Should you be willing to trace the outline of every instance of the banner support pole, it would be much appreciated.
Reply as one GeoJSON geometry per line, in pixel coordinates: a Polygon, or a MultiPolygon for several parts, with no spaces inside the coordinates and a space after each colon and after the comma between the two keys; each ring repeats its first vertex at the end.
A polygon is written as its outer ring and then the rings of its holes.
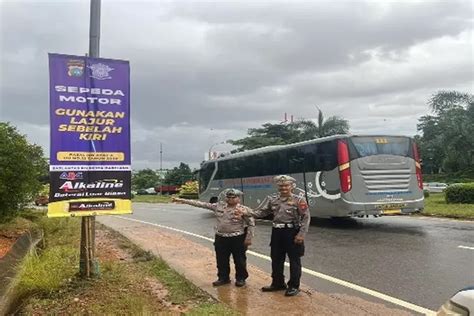
{"type": "MultiPolygon", "coordinates": [[[[88,278],[98,276],[98,263],[95,259],[95,216],[87,216],[82,217],[81,228],[80,269],[80,276],[88,278]]],[[[101,6],[101,0],[91,0],[90,5],[89,55],[91,58],[98,58],[100,54],[100,28],[101,6]]]]}

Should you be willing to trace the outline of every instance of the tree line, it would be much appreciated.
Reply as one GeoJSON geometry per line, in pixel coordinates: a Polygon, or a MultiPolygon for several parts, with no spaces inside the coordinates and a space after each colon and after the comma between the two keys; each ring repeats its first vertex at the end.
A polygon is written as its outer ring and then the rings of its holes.
{"type": "Polygon", "coordinates": [[[191,180],[195,180],[193,171],[191,169],[186,163],[181,162],[179,166],[167,171],[163,178],[158,172],[157,172],[149,168],[143,169],[136,172],[132,174],[132,189],[137,190],[141,190],[159,186],[162,185],[173,185],[180,186],[191,180]]]}

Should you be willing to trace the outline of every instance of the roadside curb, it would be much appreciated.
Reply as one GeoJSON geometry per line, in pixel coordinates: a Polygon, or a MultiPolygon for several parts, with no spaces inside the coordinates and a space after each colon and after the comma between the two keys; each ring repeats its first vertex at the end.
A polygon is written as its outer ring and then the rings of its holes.
{"type": "Polygon", "coordinates": [[[18,238],[9,251],[4,257],[0,259],[0,315],[6,315],[11,310],[16,298],[15,293],[15,289],[19,281],[17,277],[18,271],[18,266],[27,254],[42,240],[43,236],[42,231],[38,230],[32,230],[25,233],[18,238]]]}

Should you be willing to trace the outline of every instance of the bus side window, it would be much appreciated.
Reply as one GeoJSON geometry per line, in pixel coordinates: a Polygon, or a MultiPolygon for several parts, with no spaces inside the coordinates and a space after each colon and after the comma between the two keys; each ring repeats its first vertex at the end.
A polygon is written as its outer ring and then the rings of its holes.
{"type": "Polygon", "coordinates": [[[337,167],[337,149],[336,142],[327,142],[319,144],[319,150],[320,148],[319,155],[319,170],[328,171],[333,169],[337,167]]]}
{"type": "Polygon", "coordinates": [[[290,149],[288,155],[289,172],[290,174],[295,173],[300,173],[304,172],[304,159],[305,159],[304,155],[304,151],[300,149],[290,149]]]}
{"type": "Polygon", "coordinates": [[[304,166],[305,172],[317,171],[317,144],[311,144],[311,145],[304,147],[304,166]]]}
{"type": "Polygon", "coordinates": [[[267,175],[284,174],[288,173],[288,163],[287,158],[286,151],[281,151],[279,152],[271,152],[263,154],[263,160],[261,168],[262,168],[262,175],[267,175]]]}

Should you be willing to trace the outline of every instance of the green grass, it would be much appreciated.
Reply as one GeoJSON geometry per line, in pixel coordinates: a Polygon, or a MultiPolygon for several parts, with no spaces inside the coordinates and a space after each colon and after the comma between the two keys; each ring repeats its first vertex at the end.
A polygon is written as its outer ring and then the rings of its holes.
{"type": "MultiPolygon", "coordinates": [[[[166,287],[168,294],[166,300],[174,304],[188,306],[190,315],[237,315],[237,313],[225,305],[215,301],[205,293],[169,267],[164,261],[141,249],[120,234],[114,233],[112,238],[118,241],[118,246],[128,252],[133,259],[128,261],[100,261],[100,278],[86,280],[78,278],[79,264],[80,218],[63,218],[47,219],[43,213],[26,214],[35,220],[35,224],[44,230],[43,248],[29,254],[20,266],[19,282],[17,293],[23,301],[21,314],[82,314],[113,315],[117,314],[142,315],[153,315],[167,311],[147,289],[146,278],[155,278],[166,287]]],[[[21,226],[28,221],[19,220],[21,226]]],[[[103,229],[98,224],[98,229],[103,229]]]]}
{"type": "Polygon", "coordinates": [[[74,276],[78,269],[79,255],[78,251],[67,246],[56,246],[45,250],[41,254],[31,253],[27,256],[25,261],[21,265],[20,275],[21,277],[18,290],[20,296],[32,294],[47,295],[61,288],[68,280],[74,276]]]}
{"type": "Polygon", "coordinates": [[[445,217],[464,219],[474,219],[474,204],[447,204],[445,200],[445,193],[433,193],[427,198],[425,198],[425,207],[423,215],[427,215],[445,217]]]}
{"type": "Polygon", "coordinates": [[[152,275],[162,282],[169,291],[169,298],[173,304],[182,304],[192,300],[205,300],[208,298],[206,294],[178,273],[170,268],[163,260],[156,258],[146,266],[152,275]]]}
{"type": "Polygon", "coordinates": [[[37,226],[32,220],[36,220],[38,218],[43,216],[43,212],[41,211],[27,209],[19,213],[17,217],[13,217],[6,221],[0,223],[0,232],[6,234],[13,233],[16,231],[22,232],[30,229],[37,226]]]}
{"type": "Polygon", "coordinates": [[[154,203],[170,203],[171,201],[171,197],[173,196],[167,195],[135,195],[135,197],[131,200],[134,202],[154,203]]]}
{"type": "Polygon", "coordinates": [[[79,256],[80,219],[74,218],[49,219],[43,216],[37,218],[36,223],[44,232],[44,239],[42,245],[43,249],[40,248],[38,252],[31,252],[25,259],[20,266],[20,280],[18,290],[20,296],[25,296],[33,294],[47,295],[60,288],[68,279],[73,278],[78,270],[79,256]]]}
{"type": "Polygon", "coordinates": [[[154,276],[166,287],[169,292],[169,296],[168,299],[174,304],[185,304],[191,302],[197,303],[197,305],[186,314],[193,315],[239,315],[239,313],[224,304],[213,301],[207,294],[190,282],[180,274],[173,270],[163,261],[163,260],[156,258],[148,263],[146,267],[150,273],[154,276]]]}

